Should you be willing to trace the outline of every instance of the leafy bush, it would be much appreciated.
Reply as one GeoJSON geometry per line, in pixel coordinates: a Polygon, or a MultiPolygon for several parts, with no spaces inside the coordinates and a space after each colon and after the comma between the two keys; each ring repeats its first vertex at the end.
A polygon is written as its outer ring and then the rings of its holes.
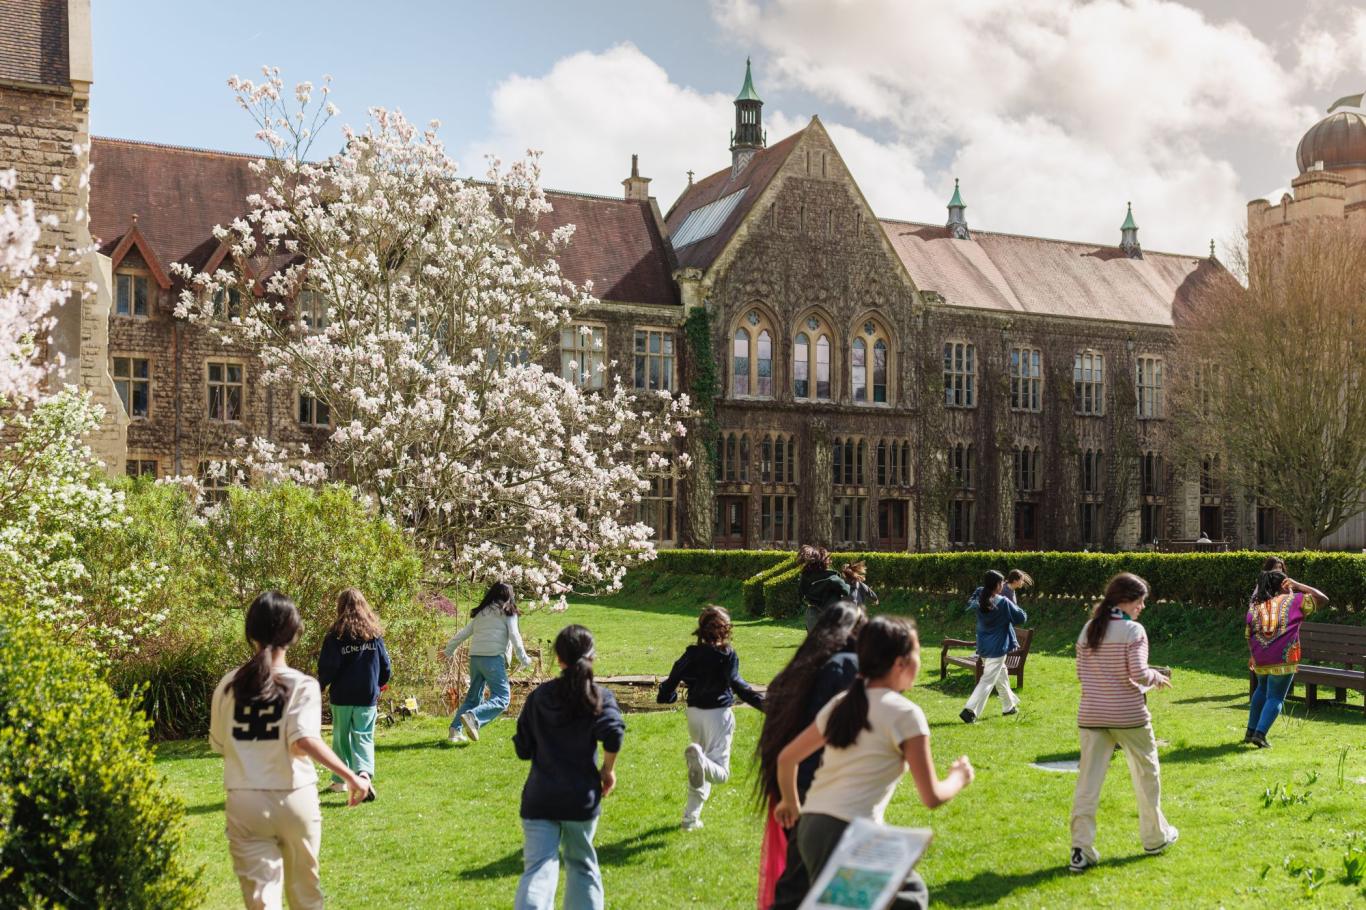
{"type": "Polygon", "coordinates": [[[797,564],[786,570],[771,576],[760,584],[763,595],[763,612],[774,617],[788,617],[796,615],[800,612],[799,583],[802,567],[797,564]]]}
{"type": "Polygon", "coordinates": [[[658,551],[656,559],[643,564],[633,571],[643,573],[713,576],[737,579],[747,579],[762,571],[792,559],[791,551],[767,550],[719,550],[675,549],[658,551]]]}
{"type": "Polygon", "coordinates": [[[22,615],[18,607],[0,607],[0,908],[59,907],[182,908],[199,904],[198,873],[183,864],[183,806],[164,786],[154,770],[147,740],[147,722],[127,703],[117,698],[86,657],[54,640],[50,630],[22,615]]]}
{"type": "Polygon", "coordinates": [[[765,611],[765,592],[764,585],[770,579],[787,572],[797,565],[797,559],[794,554],[767,569],[761,571],[745,580],[742,585],[742,599],[746,612],[752,616],[762,616],[765,611]]]}
{"type": "Polygon", "coordinates": [[[394,670],[394,689],[407,691],[435,686],[436,666],[431,654],[441,635],[438,615],[417,600],[422,563],[403,532],[371,512],[344,486],[315,489],[285,483],[257,489],[231,488],[227,501],[203,516],[196,516],[185,493],[174,487],[136,483],[128,487],[129,512],[136,518],[128,530],[137,545],[154,550],[172,569],[171,579],[160,593],[169,620],[160,634],[145,641],[139,653],[113,667],[110,677],[119,692],[135,697],[153,719],[158,736],[175,737],[202,734],[208,715],[208,698],[219,677],[250,655],[242,631],[243,610],[260,591],[277,588],[295,600],[305,623],[301,641],[289,652],[292,665],[312,673],[324,634],[335,618],[335,594],[349,585],[362,590],[383,621],[394,670]]]}

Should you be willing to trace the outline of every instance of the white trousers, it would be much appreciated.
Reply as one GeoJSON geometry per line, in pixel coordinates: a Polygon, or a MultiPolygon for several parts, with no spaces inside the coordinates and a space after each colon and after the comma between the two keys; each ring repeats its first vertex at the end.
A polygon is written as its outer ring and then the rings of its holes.
{"type": "Polygon", "coordinates": [[[708,798],[712,783],[726,783],[730,774],[730,756],[735,728],[734,716],[730,707],[710,709],[688,707],[686,711],[690,740],[701,747],[704,782],[701,788],[689,788],[683,817],[686,822],[693,822],[698,819],[703,805],[708,798]]]}
{"type": "Polygon", "coordinates": [[[317,792],[311,784],[294,790],[229,790],[226,799],[226,829],[234,871],[240,882],[244,905],[249,910],[281,910],[286,893],[291,910],[312,910],[323,907],[318,858],[321,841],[322,822],[317,792]]]}
{"type": "Polygon", "coordinates": [[[1128,763],[1132,783],[1137,801],[1141,842],[1144,849],[1157,849],[1165,843],[1172,829],[1163,815],[1160,805],[1160,772],[1157,746],[1151,724],[1140,728],[1080,728],[1081,755],[1079,773],[1071,816],[1071,839],[1073,848],[1080,848],[1092,861],[1098,858],[1094,846],[1096,831],[1096,813],[1103,784],[1115,747],[1122,748],[1128,763]]]}
{"type": "Polygon", "coordinates": [[[1006,665],[1006,656],[1001,657],[983,658],[983,673],[974,690],[967,701],[966,708],[976,716],[980,716],[987,703],[991,690],[995,687],[1004,712],[1018,707],[1019,699],[1010,688],[1010,680],[1006,665]]]}

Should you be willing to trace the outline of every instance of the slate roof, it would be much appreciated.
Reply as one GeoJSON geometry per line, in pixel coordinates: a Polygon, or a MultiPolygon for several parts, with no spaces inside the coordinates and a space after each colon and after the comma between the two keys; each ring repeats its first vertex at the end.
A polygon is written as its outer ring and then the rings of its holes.
{"type": "Polygon", "coordinates": [[[946,227],[880,218],[885,232],[919,290],[939,293],[947,304],[986,310],[1170,326],[1179,323],[1201,295],[1215,283],[1234,280],[1222,265],[1210,258],[1144,251],[1142,259],[1129,259],[1117,247],[973,230],[971,240],[954,240],[946,227]]]}
{"type": "MultiPolygon", "coordinates": [[[[106,256],[117,247],[137,214],[138,228],[169,275],[171,262],[204,265],[219,247],[211,232],[215,225],[227,224],[247,211],[246,197],[261,188],[261,180],[248,167],[256,156],[98,137],[92,140],[91,231],[106,256]]],[[[595,296],[616,302],[670,305],[678,304],[668,245],[657,226],[648,202],[547,191],[554,208],[546,230],[571,222],[577,229],[559,263],[566,277],[580,285],[591,279],[595,296]]]]}
{"type": "Polygon", "coordinates": [[[729,167],[712,174],[686,188],[665,217],[671,234],[678,230],[691,212],[742,189],[748,189],[730,214],[715,232],[693,243],[675,250],[679,267],[707,269],[719,255],[803,134],[801,130],[773,145],[756,153],[741,172],[733,177],[729,167]]]}
{"type": "Polygon", "coordinates": [[[69,58],[68,0],[3,0],[0,4],[0,81],[4,81],[62,87],[70,87],[69,58]]]}

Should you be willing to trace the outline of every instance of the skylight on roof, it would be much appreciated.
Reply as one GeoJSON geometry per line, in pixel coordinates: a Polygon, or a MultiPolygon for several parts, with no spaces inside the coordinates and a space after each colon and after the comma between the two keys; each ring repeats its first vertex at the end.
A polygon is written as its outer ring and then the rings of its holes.
{"type": "Polygon", "coordinates": [[[690,212],[671,239],[675,248],[681,248],[707,238],[715,234],[738,205],[749,188],[748,186],[690,212]]]}

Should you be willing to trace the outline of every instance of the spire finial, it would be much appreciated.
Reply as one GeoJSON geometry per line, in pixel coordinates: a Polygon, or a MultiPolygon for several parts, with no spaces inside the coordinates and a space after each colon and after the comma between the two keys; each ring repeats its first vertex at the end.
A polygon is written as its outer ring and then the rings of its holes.
{"type": "Polygon", "coordinates": [[[631,177],[639,177],[638,162],[638,154],[634,153],[631,156],[631,177]]]}
{"type": "Polygon", "coordinates": [[[688,180],[688,184],[690,187],[693,183],[694,177],[694,171],[690,169],[686,171],[686,173],[688,180]]]}
{"type": "Polygon", "coordinates": [[[1215,240],[1211,237],[1210,244],[1210,252],[1209,257],[1211,260],[1216,259],[1215,244],[1215,240]]]}

